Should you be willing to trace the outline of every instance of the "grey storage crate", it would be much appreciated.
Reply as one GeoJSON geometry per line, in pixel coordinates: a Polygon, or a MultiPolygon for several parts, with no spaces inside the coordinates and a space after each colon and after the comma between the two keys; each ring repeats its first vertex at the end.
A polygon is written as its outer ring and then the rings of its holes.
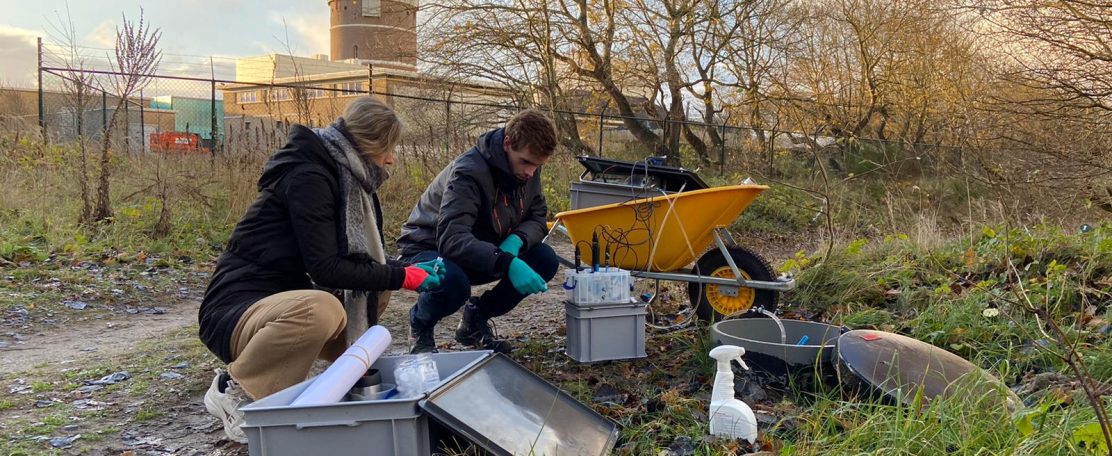
{"type": "Polygon", "coordinates": [[[611,304],[589,307],[581,307],[566,301],[566,354],[578,362],[588,362],[623,359],[642,358],[646,356],[645,345],[646,334],[645,330],[646,312],[644,304],[611,304]]]}
{"type": "MultiPolygon", "coordinates": [[[[341,402],[333,404],[295,407],[289,405],[312,383],[309,379],[244,407],[244,430],[248,437],[250,456],[286,456],[324,454],[332,456],[349,455],[430,456],[428,419],[417,405],[426,395],[413,398],[350,402],[341,402]]],[[[467,352],[435,353],[430,355],[436,364],[443,384],[490,355],[490,351],[471,351],[467,352]]],[[[404,356],[380,357],[371,367],[380,370],[383,383],[396,383],[392,372],[404,356]]]]}
{"type": "Polygon", "coordinates": [[[655,187],[641,186],[613,183],[586,181],[571,182],[570,199],[570,209],[579,209],[600,206],[608,204],[619,203],[637,199],[663,195],[662,191],[655,187]]]}

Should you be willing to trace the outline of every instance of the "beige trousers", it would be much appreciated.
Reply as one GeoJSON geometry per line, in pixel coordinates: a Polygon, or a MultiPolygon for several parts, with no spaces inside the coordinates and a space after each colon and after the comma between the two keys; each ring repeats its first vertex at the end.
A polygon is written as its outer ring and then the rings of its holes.
{"type": "Polygon", "coordinates": [[[259,399],[305,380],[315,360],[321,358],[333,361],[347,349],[344,333],[347,317],[342,304],[333,294],[317,290],[294,290],[271,295],[256,302],[242,315],[232,335],[231,342],[233,360],[229,365],[229,373],[251,398],[259,399]]]}

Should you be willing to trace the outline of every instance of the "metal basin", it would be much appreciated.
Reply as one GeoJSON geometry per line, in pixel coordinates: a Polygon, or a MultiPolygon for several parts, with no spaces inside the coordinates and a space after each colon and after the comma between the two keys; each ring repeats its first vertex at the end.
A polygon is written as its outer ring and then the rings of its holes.
{"type": "Polygon", "coordinates": [[[836,342],[843,331],[842,327],[822,323],[797,320],[782,320],[786,343],[781,343],[781,333],[779,328],[771,318],[746,318],[721,321],[711,326],[711,337],[715,345],[736,345],[746,349],[746,354],[743,358],[751,367],[775,373],[783,373],[820,364],[827,364],[832,361],[836,342]],[[803,344],[799,343],[805,335],[807,339],[803,344]]]}

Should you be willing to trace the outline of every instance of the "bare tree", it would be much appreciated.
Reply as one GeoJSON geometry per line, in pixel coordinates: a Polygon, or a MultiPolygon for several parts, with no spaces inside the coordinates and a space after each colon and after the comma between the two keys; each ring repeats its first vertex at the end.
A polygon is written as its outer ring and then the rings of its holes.
{"type": "Polygon", "coordinates": [[[996,88],[992,54],[970,31],[976,26],[975,17],[937,2],[922,1],[886,2],[874,0],[837,0],[832,2],[807,4],[797,10],[806,23],[798,29],[799,46],[793,46],[783,76],[776,81],[776,92],[770,99],[778,109],[804,110],[807,114],[790,116],[804,123],[790,126],[797,131],[822,131],[822,136],[836,138],[841,157],[827,156],[832,170],[851,172],[842,165],[850,165],[850,150],[862,153],[854,162],[896,173],[906,170],[918,173],[923,163],[944,164],[952,150],[951,146],[978,145],[991,118],[981,108],[996,88]]]}
{"type": "Polygon", "coordinates": [[[1039,1],[1033,0],[976,0],[968,4],[978,9],[983,17],[1004,34],[1014,44],[1003,48],[1016,64],[1015,71],[1005,75],[1032,87],[1048,88],[1060,97],[1054,101],[1077,107],[1094,108],[1112,113],[1112,5],[1105,2],[1074,0],[1039,1]]]}
{"type": "Polygon", "coordinates": [[[422,61],[432,64],[432,72],[448,87],[471,80],[497,82],[508,88],[516,104],[524,106],[534,105],[548,110],[557,124],[561,143],[575,154],[590,153],[593,149],[581,140],[577,123],[572,111],[582,110],[583,106],[572,101],[581,93],[575,83],[569,84],[568,73],[555,58],[555,50],[559,43],[554,38],[553,15],[547,0],[532,3],[514,2],[491,3],[475,1],[425,5],[431,15],[422,29],[436,32],[422,37],[422,61]]]}
{"type": "Polygon", "coordinates": [[[1054,179],[1058,186],[1072,182],[1076,190],[1087,194],[1096,207],[1112,211],[1112,147],[1107,139],[1112,136],[1112,22],[1112,4],[1075,0],[1036,1],[1030,0],[969,0],[963,3],[990,26],[981,28],[1004,57],[998,66],[1000,77],[1010,90],[999,92],[990,107],[997,116],[1012,125],[999,141],[1031,154],[1046,156],[1052,164],[1042,176],[1020,175],[1022,181],[1054,179]]]}
{"type": "Polygon", "coordinates": [[[293,104],[297,122],[308,126],[311,122],[311,108],[307,78],[301,65],[296,59],[288,34],[288,28],[283,17],[283,39],[280,40],[286,52],[284,56],[275,54],[273,62],[272,84],[280,66],[280,60],[287,57],[292,70],[292,86],[277,90],[287,90],[289,99],[293,104]]]}
{"type": "Polygon", "coordinates": [[[138,23],[128,20],[126,16],[122,16],[122,24],[116,31],[115,57],[111,62],[113,74],[111,81],[114,88],[114,93],[118,98],[102,137],[101,153],[96,205],[92,219],[96,221],[105,221],[112,217],[112,210],[110,202],[110,163],[112,152],[112,133],[121,113],[131,97],[145,87],[150,81],[161,60],[161,51],[156,49],[162,33],[158,28],[152,30],[149,24],[145,22],[141,8],[138,23]]]}
{"type": "Polygon", "coordinates": [[[673,163],[679,164],[680,136],[686,136],[702,163],[709,163],[705,143],[694,134],[683,135],[690,131],[684,100],[685,92],[698,82],[698,73],[690,74],[680,66],[687,67],[680,59],[691,54],[690,50],[693,45],[691,38],[700,21],[710,20],[709,16],[696,13],[703,5],[703,0],[633,0],[629,8],[622,8],[623,30],[628,30],[633,61],[644,66],[643,70],[633,73],[643,75],[643,86],[652,89],[652,95],[645,102],[645,111],[656,112],[662,124],[663,142],[662,152],[667,153],[673,163]]]}
{"type": "Polygon", "coordinates": [[[62,89],[67,107],[72,113],[78,152],[78,163],[75,167],[82,200],[82,209],[79,220],[82,224],[92,222],[93,210],[93,202],[89,179],[89,163],[84,121],[85,114],[93,99],[96,88],[93,74],[86,72],[87,61],[80,49],[77,35],[67,1],[65,17],[58,14],[55,22],[51,24],[54,41],[61,44],[63,50],[57,54],[64,69],[61,75],[62,89]]]}
{"type": "MultiPolygon", "coordinates": [[[[576,101],[568,106],[582,106],[586,94],[599,93],[608,98],[624,125],[637,140],[654,152],[664,151],[662,140],[644,121],[635,103],[636,98],[626,92],[638,69],[628,57],[631,35],[619,14],[619,4],[611,0],[592,2],[584,0],[503,0],[497,1],[463,0],[424,6],[430,15],[430,22],[424,28],[438,31],[428,42],[430,51],[424,60],[448,67],[452,71],[501,82],[511,87],[524,98],[540,93],[547,96],[546,104],[558,108],[567,101],[576,101]],[[538,91],[538,82],[545,86],[538,91]]],[[[575,121],[559,113],[556,121],[566,129],[571,129],[575,121]]]]}
{"type": "MultiPolygon", "coordinates": [[[[702,119],[705,124],[711,125],[721,121],[717,116],[722,111],[719,97],[716,92],[718,85],[717,75],[718,69],[725,61],[725,48],[735,37],[740,24],[727,22],[732,12],[746,2],[732,2],[710,1],[695,10],[695,14],[703,16],[689,30],[691,67],[696,71],[698,80],[687,87],[688,92],[702,103],[702,119]]],[[[717,129],[711,127],[708,131],[712,146],[717,149],[724,146],[724,139],[717,129]]]]}
{"type": "MultiPolygon", "coordinates": [[[[759,0],[739,2],[717,0],[705,2],[695,13],[702,17],[692,29],[691,66],[697,73],[697,78],[688,89],[692,96],[702,102],[701,110],[704,124],[715,125],[726,120],[718,114],[736,111],[746,126],[753,128],[758,143],[758,149],[764,150],[767,144],[766,131],[772,121],[766,118],[775,110],[767,106],[776,79],[788,66],[788,60],[803,17],[794,11],[793,2],[786,0],[759,0]]],[[[707,128],[707,134],[714,148],[723,148],[725,140],[715,128],[707,128]]]]}
{"type": "MultiPolygon", "coordinates": [[[[665,154],[669,152],[661,138],[641,120],[622,83],[635,74],[638,67],[634,62],[621,56],[631,49],[632,33],[626,29],[619,30],[622,24],[619,16],[620,6],[618,1],[604,0],[600,2],[589,2],[585,0],[559,0],[553,11],[554,37],[560,39],[560,45],[553,47],[553,58],[567,67],[571,73],[588,80],[600,87],[610,98],[621,117],[625,126],[636,139],[655,154],[665,154]]],[[[655,105],[648,115],[656,114],[655,105]]],[[[657,92],[653,87],[649,94],[657,92]]]]}
{"type": "Polygon", "coordinates": [[[765,150],[769,139],[766,132],[774,122],[767,117],[775,110],[768,103],[775,80],[783,79],[782,72],[789,68],[788,59],[797,46],[799,28],[804,18],[789,0],[756,0],[732,4],[730,9],[721,9],[717,15],[722,19],[711,22],[709,52],[717,52],[723,71],[713,79],[716,84],[734,93],[737,99],[721,101],[730,104],[740,113],[740,118],[753,130],[758,150],[765,150]]]}

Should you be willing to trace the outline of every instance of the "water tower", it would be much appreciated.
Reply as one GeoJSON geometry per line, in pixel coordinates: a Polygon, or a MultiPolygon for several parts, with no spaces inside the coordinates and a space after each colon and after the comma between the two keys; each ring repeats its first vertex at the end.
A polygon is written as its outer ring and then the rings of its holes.
{"type": "Polygon", "coordinates": [[[387,67],[412,71],[416,71],[417,45],[416,26],[417,0],[329,0],[330,18],[331,60],[355,59],[379,67],[387,67]]]}

